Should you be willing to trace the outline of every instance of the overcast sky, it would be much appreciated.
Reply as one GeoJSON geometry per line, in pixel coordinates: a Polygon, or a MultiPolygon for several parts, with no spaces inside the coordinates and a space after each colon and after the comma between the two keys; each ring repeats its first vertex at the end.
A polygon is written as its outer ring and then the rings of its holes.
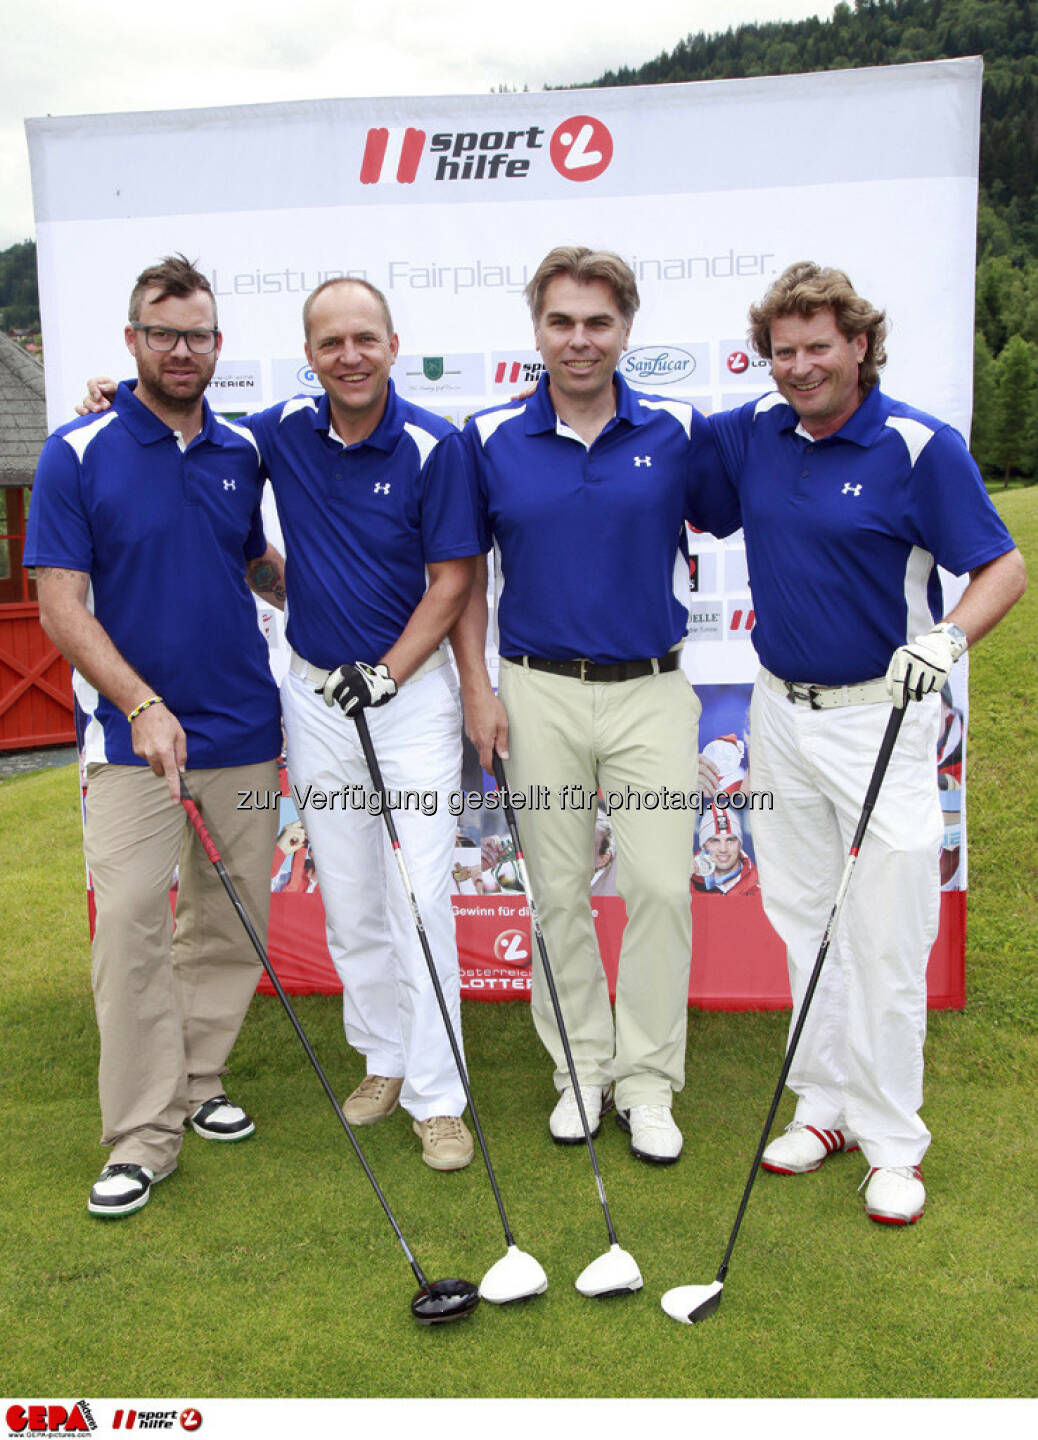
{"type": "Polygon", "coordinates": [[[174,0],[166,6],[143,0],[123,10],[63,0],[23,0],[6,8],[0,58],[0,250],[33,234],[34,226],[24,118],[364,96],[484,94],[501,85],[530,88],[589,81],[609,69],[639,65],[671,49],[688,34],[746,23],[831,15],[835,4],[804,0],[657,0],[645,8],[629,3],[606,17],[604,0],[526,0],[492,7],[484,0],[293,0],[264,9],[262,0],[174,0]]]}

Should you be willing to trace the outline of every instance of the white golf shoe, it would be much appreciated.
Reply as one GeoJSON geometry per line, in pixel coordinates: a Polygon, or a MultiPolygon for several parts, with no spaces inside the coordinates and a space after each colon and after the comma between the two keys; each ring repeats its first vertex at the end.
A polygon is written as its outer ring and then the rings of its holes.
{"type": "Polygon", "coordinates": [[[630,1134],[630,1151],[636,1157],[651,1163],[664,1164],[674,1163],[679,1158],[683,1145],[683,1138],[672,1117],[670,1108],[664,1105],[634,1105],[628,1111],[617,1110],[617,1122],[621,1129],[630,1134]]]}
{"type": "MultiPolygon", "coordinates": [[[[563,1091],[549,1119],[549,1130],[552,1138],[557,1144],[572,1145],[584,1143],[585,1137],[573,1086],[568,1086],[563,1091]]],[[[593,1139],[599,1132],[601,1115],[614,1108],[610,1087],[586,1086],[581,1085],[580,1092],[590,1133],[593,1139]]]]}
{"type": "Polygon", "coordinates": [[[868,1217],[878,1223],[893,1225],[914,1224],[923,1213],[926,1197],[919,1166],[883,1167],[871,1169],[862,1184],[865,1188],[865,1203],[868,1217]]]}
{"type": "Polygon", "coordinates": [[[764,1169],[774,1174],[795,1175],[815,1171],[831,1154],[856,1151],[859,1147],[857,1140],[840,1130],[816,1128],[795,1120],[786,1127],[785,1132],[770,1143],[764,1152],[761,1163],[764,1169]]]}

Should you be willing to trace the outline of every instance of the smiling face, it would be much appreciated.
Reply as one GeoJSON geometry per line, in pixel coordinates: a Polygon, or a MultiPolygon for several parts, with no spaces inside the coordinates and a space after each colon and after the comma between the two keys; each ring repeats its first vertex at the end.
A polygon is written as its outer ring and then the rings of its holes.
{"type": "Polygon", "coordinates": [[[384,413],[390,371],[399,350],[398,336],[388,332],[384,313],[377,299],[362,286],[345,283],[331,286],[318,295],[309,311],[309,335],[305,348],[307,359],[330,400],[333,419],[355,434],[359,430],[373,430],[384,413]]]}
{"type": "Polygon", "coordinates": [[[716,874],[725,875],[737,868],[740,862],[741,842],[739,836],[731,833],[725,833],[713,837],[707,840],[704,847],[713,861],[716,874]]]}
{"type": "Polygon", "coordinates": [[[553,397],[583,405],[600,401],[612,386],[614,372],[629,338],[630,326],[624,319],[610,285],[601,279],[583,284],[566,275],[559,275],[545,287],[541,312],[535,324],[535,342],[548,371],[553,397]]]}
{"type": "Polygon", "coordinates": [[[770,325],[773,378],[782,396],[795,410],[808,433],[817,440],[833,433],[843,425],[860,404],[859,369],[867,350],[868,340],[864,333],[848,341],[840,331],[830,308],[824,308],[807,317],[795,314],[777,317],[770,325]]]}
{"type": "MultiPolygon", "coordinates": [[[[181,337],[172,351],[161,352],[149,348],[145,333],[128,325],[124,331],[127,347],[136,360],[138,376],[137,395],[142,401],[158,412],[191,410],[199,402],[214,373],[222,342],[222,336],[217,335],[213,352],[200,355],[189,350],[185,339],[181,337]]],[[[181,330],[212,330],[215,325],[215,304],[211,294],[200,290],[183,297],[168,296],[162,300],[151,298],[161,293],[157,287],[145,293],[140,303],[138,320],[142,325],[181,330]]]]}

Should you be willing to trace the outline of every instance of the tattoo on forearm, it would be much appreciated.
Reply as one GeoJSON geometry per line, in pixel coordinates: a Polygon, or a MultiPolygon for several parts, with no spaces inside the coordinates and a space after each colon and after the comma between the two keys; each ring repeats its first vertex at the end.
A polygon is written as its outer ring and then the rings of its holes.
{"type": "Polygon", "coordinates": [[[285,596],[284,586],[274,565],[268,561],[263,561],[255,566],[251,573],[251,580],[252,588],[258,592],[269,592],[280,600],[284,600],[285,596]]]}

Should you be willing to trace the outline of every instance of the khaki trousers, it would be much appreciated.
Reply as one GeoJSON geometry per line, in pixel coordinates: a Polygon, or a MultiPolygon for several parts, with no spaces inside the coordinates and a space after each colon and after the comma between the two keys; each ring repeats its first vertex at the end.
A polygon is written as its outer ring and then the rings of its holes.
{"type": "MultiPolygon", "coordinates": [[[[221,1078],[262,969],[238,916],[186,818],[182,805],[171,801],[165,780],[146,767],[100,764],[87,767],[85,854],[93,882],[96,911],[92,979],[101,1046],[99,1076],[103,1144],[113,1148],[109,1163],[144,1164],[160,1175],[174,1169],[188,1114],[223,1089],[221,1078]],[[168,893],[176,867],[178,879],[175,937],[168,893]]],[[[277,819],[276,805],[237,810],[239,792],[278,791],[277,764],[273,761],[257,765],[187,772],[192,793],[261,939],[266,941],[271,866],[277,819]]]]}
{"type": "MultiPolygon", "coordinates": [[[[623,682],[588,682],[547,674],[501,660],[500,695],[510,718],[509,784],[516,790],[538,785],[548,786],[548,805],[519,810],[518,819],[538,910],[581,1085],[603,1087],[616,1080],[616,1105],[670,1104],[672,1094],[683,1087],[691,945],[690,879],[696,811],[652,803],[664,792],[682,791],[687,800],[698,789],[697,744],[700,704],[682,670],[623,682]],[[623,798],[610,812],[617,849],[617,888],[626,903],[628,918],[620,955],[614,1021],[591,913],[590,893],[596,813],[594,791],[623,798]]],[[[533,959],[532,1014],[539,1035],[554,1060],[556,1089],[571,1084],[538,952],[533,959]]]]}

